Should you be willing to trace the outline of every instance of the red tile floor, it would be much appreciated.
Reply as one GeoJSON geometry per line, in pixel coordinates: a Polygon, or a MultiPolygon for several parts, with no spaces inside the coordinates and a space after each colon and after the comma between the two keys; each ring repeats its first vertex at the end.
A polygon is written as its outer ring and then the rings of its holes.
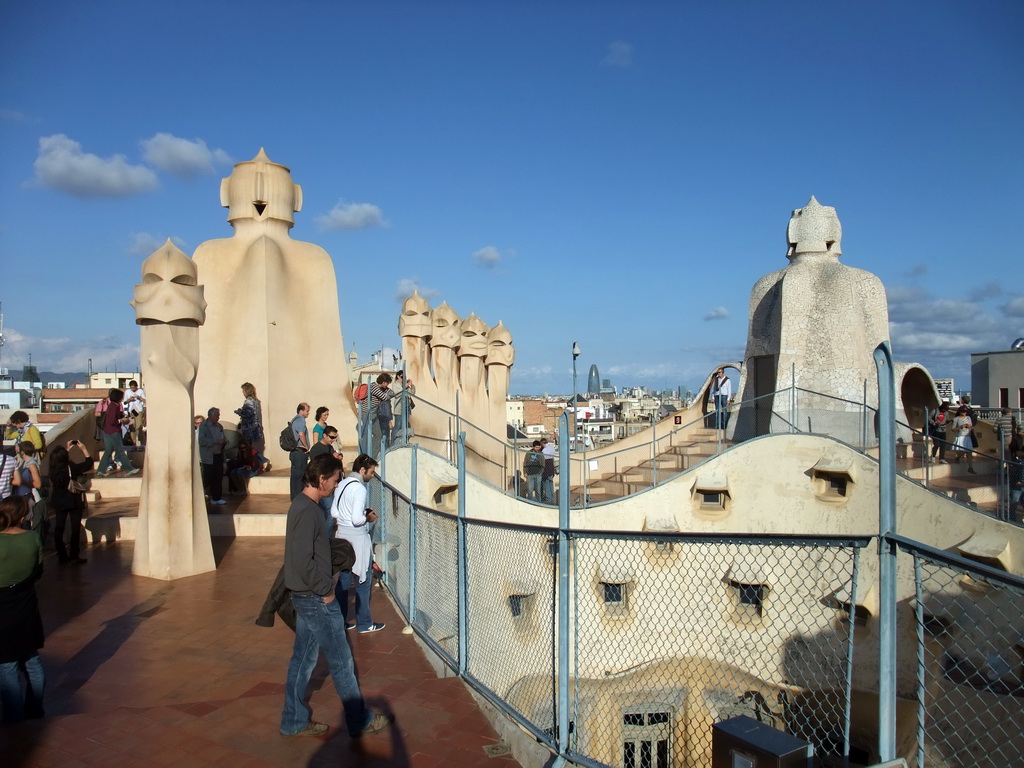
{"type": "Polygon", "coordinates": [[[410,766],[416,768],[475,766],[510,768],[518,765],[509,754],[488,758],[483,749],[499,740],[458,678],[437,679],[412,636],[401,634],[402,622],[384,592],[374,590],[374,619],[388,623],[384,631],[366,635],[350,634],[363,693],[371,707],[395,716],[393,729],[354,741],[344,731],[341,706],[322,660],[314,671],[311,703],[315,718],[332,726],[325,737],[281,737],[278,732],[285,677],[293,635],[281,622],[269,629],[253,623],[282,559],[283,539],[278,538],[214,539],[219,564],[218,571],[168,583],[131,575],[132,542],[85,546],[86,565],[59,567],[51,553],[38,592],[47,638],[42,654],[47,676],[45,719],[0,727],[0,765],[5,768],[75,766],[231,766],[410,766]]]}

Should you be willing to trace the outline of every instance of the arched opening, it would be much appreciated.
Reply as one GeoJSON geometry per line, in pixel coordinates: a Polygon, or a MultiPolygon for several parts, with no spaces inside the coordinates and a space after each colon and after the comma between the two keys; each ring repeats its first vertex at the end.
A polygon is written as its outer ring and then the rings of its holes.
{"type": "Polygon", "coordinates": [[[932,411],[936,410],[940,404],[930,375],[922,368],[916,366],[908,369],[900,382],[900,398],[908,425],[915,429],[923,429],[925,425],[925,410],[932,411]]]}

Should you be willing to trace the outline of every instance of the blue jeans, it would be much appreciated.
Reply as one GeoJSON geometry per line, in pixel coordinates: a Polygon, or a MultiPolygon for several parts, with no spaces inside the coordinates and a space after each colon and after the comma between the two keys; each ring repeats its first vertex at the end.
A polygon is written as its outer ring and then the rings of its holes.
{"type": "Polygon", "coordinates": [[[370,610],[371,591],[373,579],[372,569],[365,582],[360,583],[351,571],[340,571],[335,593],[342,617],[347,623],[349,590],[353,581],[356,581],[356,622],[357,630],[365,630],[373,623],[370,610]]]}
{"type": "Polygon", "coordinates": [[[307,703],[307,692],[309,681],[321,650],[324,655],[338,695],[344,707],[346,726],[351,737],[362,733],[372,720],[374,713],[366,708],[355,674],[354,664],[337,599],[325,604],[320,596],[300,596],[293,593],[291,599],[296,612],[296,632],[292,655],[287,675],[284,709],[282,715],[280,733],[287,735],[293,735],[303,730],[311,721],[311,711],[307,703]]]}
{"type": "Polygon", "coordinates": [[[527,487],[527,493],[526,498],[541,501],[541,492],[542,482],[541,473],[526,475],[527,487]]]}
{"type": "Polygon", "coordinates": [[[133,466],[126,453],[120,431],[112,434],[103,434],[104,453],[102,455],[97,471],[101,473],[107,471],[107,467],[112,465],[111,459],[112,453],[116,460],[126,472],[131,470],[133,466]]]}
{"type": "Polygon", "coordinates": [[[541,490],[542,502],[550,504],[554,504],[554,489],[553,476],[542,477],[541,490]]]}
{"type": "Polygon", "coordinates": [[[290,486],[290,499],[294,500],[302,491],[304,485],[302,477],[308,462],[308,454],[300,450],[296,450],[289,453],[291,465],[290,486]]]}
{"type": "Polygon", "coordinates": [[[45,684],[45,674],[38,652],[33,652],[31,656],[21,661],[0,663],[0,702],[3,708],[3,722],[16,722],[27,718],[38,718],[43,716],[43,696],[45,684]],[[27,682],[26,691],[22,693],[21,680],[23,673],[27,682]]]}
{"type": "Polygon", "coordinates": [[[729,398],[724,395],[714,395],[716,414],[716,428],[722,429],[726,429],[728,424],[729,416],[727,407],[729,398]]]}

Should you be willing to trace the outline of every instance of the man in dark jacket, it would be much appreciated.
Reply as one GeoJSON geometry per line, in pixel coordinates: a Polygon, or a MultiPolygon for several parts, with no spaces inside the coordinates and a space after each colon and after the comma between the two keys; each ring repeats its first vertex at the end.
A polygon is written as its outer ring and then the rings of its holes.
{"type": "Polygon", "coordinates": [[[385,715],[377,714],[366,708],[355,674],[354,665],[340,610],[334,595],[330,539],[319,503],[322,498],[334,492],[340,478],[341,464],[333,455],[323,454],[309,463],[302,474],[303,490],[293,499],[287,515],[284,566],[284,585],[289,591],[296,615],[296,635],[286,681],[285,701],[280,730],[282,735],[323,735],[328,729],[327,725],[313,721],[307,701],[308,685],[320,651],[324,653],[336,689],[343,704],[348,732],[354,738],[386,728],[389,722],[385,715]]]}

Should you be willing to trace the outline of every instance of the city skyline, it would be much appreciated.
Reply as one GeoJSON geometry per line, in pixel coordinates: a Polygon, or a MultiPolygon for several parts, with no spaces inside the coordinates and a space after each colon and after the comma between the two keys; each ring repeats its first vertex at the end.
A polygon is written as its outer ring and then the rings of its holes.
{"type": "Polygon", "coordinates": [[[292,237],[322,245],[334,259],[346,353],[397,349],[400,301],[415,286],[429,301],[509,327],[517,352],[510,392],[570,391],[573,339],[581,344],[580,375],[596,362],[604,378],[654,387],[697,387],[717,365],[743,359],[750,289],[761,276],[786,266],[784,234],[790,213],[813,196],[836,208],[843,225],[843,263],[878,275],[887,288],[893,355],[969,387],[970,353],[1006,348],[1024,332],[1024,292],[1013,280],[1020,204],[1024,197],[1024,104],[1008,95],[1024,91],[1024,55],[1018,43],[1024,8],[1004,3],[911,2],[890,6],[827,7],[806,3],[713,7],[678,4],[428,4],[227,3],[212,5],[189,1],[161,8],[123,2],[8,6],[0,16],[0,261],[25,277],[0,296],[6,318],[3,363],[15,371],[31,359],[42,370],[80,370],[138,359],[138,333],[128,302],[143,259],[169,237],[190,255],[205,240],[232,236],[217,194],[221,178],[264,147],[272,160],[290,167],[305,196],[292,237]]]}

